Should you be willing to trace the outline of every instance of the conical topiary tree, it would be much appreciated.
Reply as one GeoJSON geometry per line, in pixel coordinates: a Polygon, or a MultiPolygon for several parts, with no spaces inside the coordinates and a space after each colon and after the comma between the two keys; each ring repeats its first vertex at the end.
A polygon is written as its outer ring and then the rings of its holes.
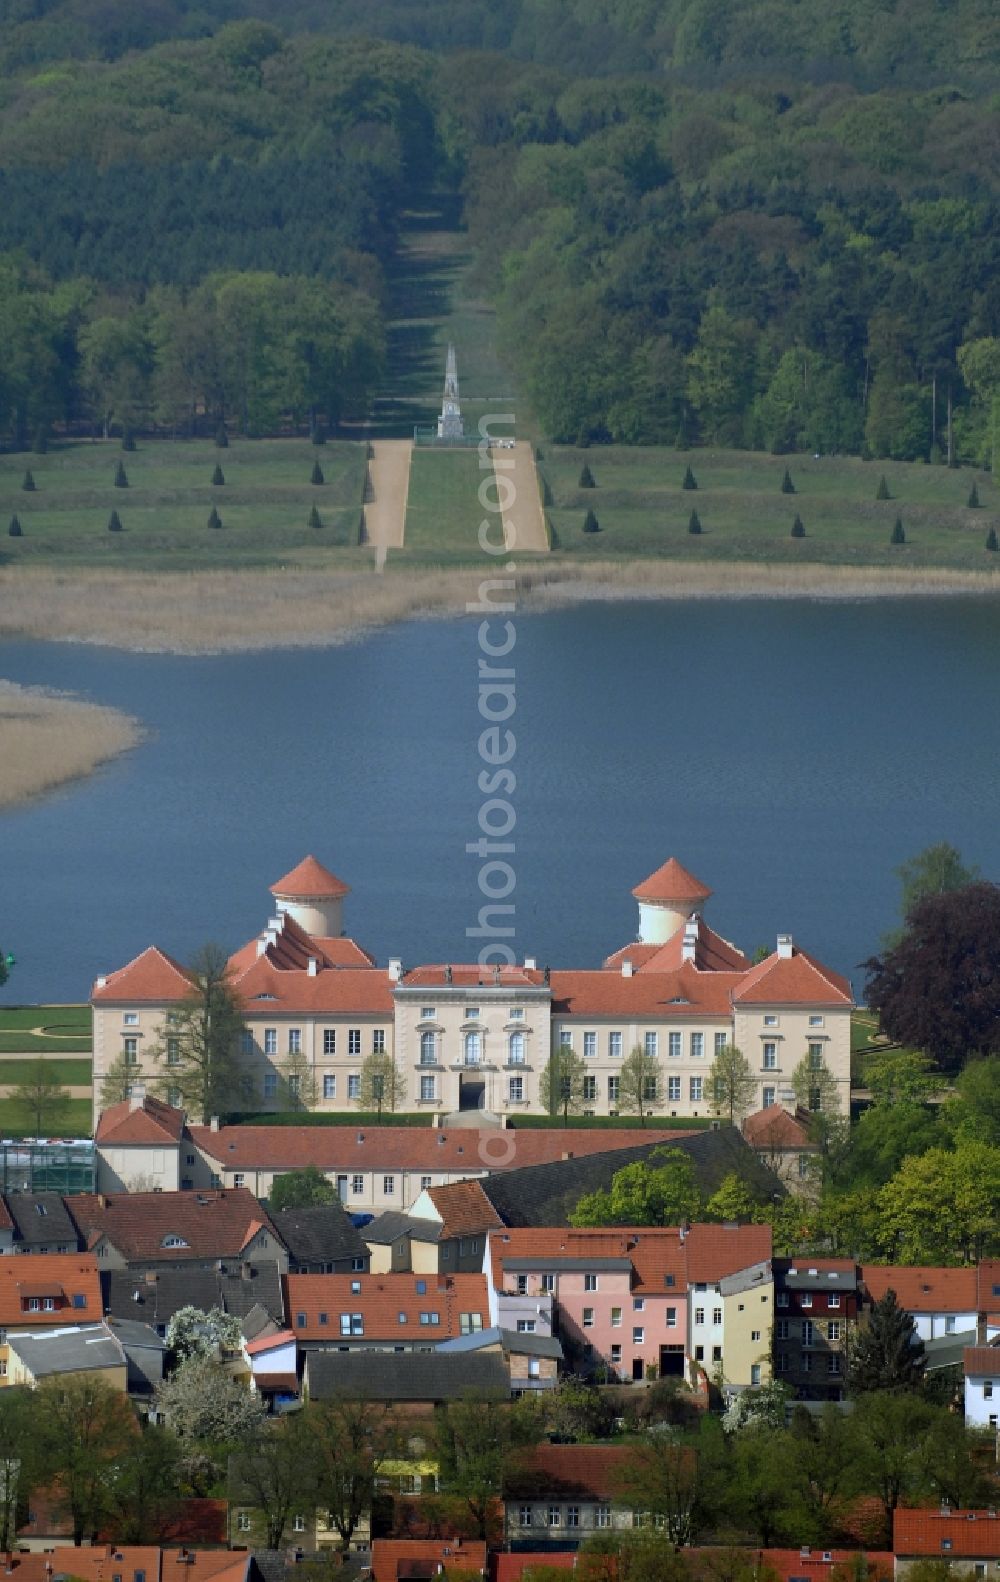
{"type": "Polygon", "coordinates": [[[903,545],[906,541],[905,532],[901,518],[897,516],[890,538],[890,545],[903,545]]]}
{"type": "Polygon", "coordinates": [[[11,517],[8,529],[9,536],[14,537],[22,537],[22,528],[19,519],[16,514],[11,517]]]}
{"type": "Polygon", "coordinates": [[[588,510],[585,516],[582,526],[582,531],[586,533],[596,533],[600,531],[600,527],[597,516],[592,510],[588,510]]]}
{"type": "Polygon", "coordinates": [[[322,423],[315,419],[310,426],[310,441],[315,446],[323,446],[326,442],[326,433],[322,423]]]}
{"type": "Polygon", "coordinates": [[[221,486],[225,484],[225,477],[221,465],[216,463],[211,480],[213,486],[221,486]]]}
{"type": "Polygon", "coordinates": [[[584,464],[581,470],[578,481],[578,487],[584,489],[591,489],[597,487],[594,476],[588,464],[584,464]]]}
{"type": "Polygon", "coordinates": [[[792,495],[796,493],[796,489],[787,466],[784,471],[781,483],[781,492],[786,495],[792,495]]]}
{"type": "Polygon", "coordinates": [[[314,485],[323,485],[325,481],[324,475],[318,460],[315,460],[312,471],[310,481],[314,485]]]}
{"type": "Polygon", "coordinates": [[[804,525],[800,516],[796,514],[791,530],[790,536],[794,538],[803,538],[805,535],[804,525]]]}
{"type": "Polygon", "coordinates": [[[980,501],[977,484],[974,480],[969,493],[967,503],[967,507],[975,509],[980,508],[980,501]]]}
{"type": "Polygon", "coordinates": [[[119,532],[123,531],[121,519],[117,510],[112,510],[108,520],[108,531],[113,532],[119,532]]]}
{"type": "Polygon", "coordinates": [[[892,500],[892,496],[885,475],[881,475],[876,494],[876,499],[880,501],[892,500]]]}
{"type": "Polygon", "coordinates": [[[694,535],[698,535],[702,533],[702,526],[697,511],[692,511],[688,524],[688,533],[694,535]]]}
{"type": "Polygon", "coordinates": [[[117,488],[127,488],[129,484],[125,467],[123,462],[119,460],[116,469],[114,480],[114,486],[117,488]]]}
{"type": "Polygon", "coordinates": [[[998,539],[995,527],[991,526],[988,531],[985,542],[986,549],[990,551],[997,551],[998,547],[998,539]]]}
{"type": "Polygon", "coordinates": [[[308,520],[308,524],[311,529],[321,529],[323,526],[322,518],[315,504],[311,509],[308,520]]]}
{"type": "Polygon", "coordinates": [[[48,449],[48,434],[45,426],[40,426],[36,431],[33,439],[32,450],[37,454],[46,454],[48,449]]]}
{"type": "Polygon", "coordinates": [[[129,430],[125,429],[122,434],[121,447],[124,452],[134,452],[136,449],[136,442],[134,436],[129,430]]]}
{"type": "Polygon", "coordinates": [[[691,467],[687,466],[682,482],[682,489],[686,491],[696,491],[698,488],[698,483],[691,467]]]}
{"type": "Polygon", "coordinates": [[[28,492],[34,492],[36,489],[36,484],[30,467],[24,473],[21,485],[22,490],[28,492]]]}
{"type": "Polygon", "coordinates": [[[211,529],[218,529],[222,527],[222,520],[216,508],[213,506],[209,516],[207,525],[211,529]]]}
{"type": "Polygon", "coordinates": [[[895,1292],[890,1288],[872,1307],[867,1325],[854,1327],[847,1342],[847,1380],[849,1393],[854,1396],[876,1391],[894,1393],[920,1390],[922,1386],[925,1364],[924,1344],[916,1335],[911,1315],[899,1306],[895,1292]]]}
{"type": "Polygon", "coordinates": [[[227,448],[229,444],[228,436],[225,423],[220,423],[216,429],[215,438],[215,444],[217,448],[222,449],[227,448]]]}

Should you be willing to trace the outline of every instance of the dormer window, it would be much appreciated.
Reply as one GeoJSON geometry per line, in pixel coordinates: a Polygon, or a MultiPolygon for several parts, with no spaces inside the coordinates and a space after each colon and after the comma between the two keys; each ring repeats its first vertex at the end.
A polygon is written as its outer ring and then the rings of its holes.
{"type": "Polygon", "coordinates": [[[189,1243],[177,1233],[169,1233],[161,1240],[161,1247],[165,1249],[181,1249],[189,1247],[189,1243]]]}

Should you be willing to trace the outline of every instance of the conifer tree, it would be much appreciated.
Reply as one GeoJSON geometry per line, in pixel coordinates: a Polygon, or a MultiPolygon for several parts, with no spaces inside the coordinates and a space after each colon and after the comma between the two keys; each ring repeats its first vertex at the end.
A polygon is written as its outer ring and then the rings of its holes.
{"type": "Polygon", "coordinates": [[[315,505],[311,509],[308,520],[309,527],[313,529],[320,529],[324,526],[319,512],[315,505]]]}
{"type": "Polygon", "coordinates": [[[968,508],[977,509],[980,507],[980,501],[977,484],[974,480],[969,493],[967,504],[968,508]]]}
{"type": "Polygon", "coordinates": [[[702,526],[697,511],[692,511],[688,524],[688,533],[694,535],[698,535],[702,533],[702,526]]]}
{"type": "Polygon", "coordinates": [[[890,544],[895,546],[905,544],[906,540],[904,528],[901,518],[897,516],[890,538],[890,544]]]}
{"type": "Polygon", "coordinates": [[[796,538],[803,538],[805,535],[804,525],[799,514],[796,514],[791,530],[791,537],[796,538]]]}
{"type": "Polygon", "coordinates": [[[985,545],[986,549],[990,551],[996,551],[998,548],[998,539],[995,527],[991,526],[986,536],[985,545]]]}
{"type": "Polygon", "coordinates": [[[698,488],[698,484],[692,469],[689,465],[685,471],[682,483],[682,489],[686,491],[696,491],[698,488]]]}
{"type": "Polygon", "coordinates": [[[221,486],[225,484],[225,478],[221,466],[217,463],[213,472],[211,481],[213,486],[221,486]]]}
{"type": "Polygon", "coordinates": [[[220,423],[216,429],[215,440],[215,444],[217,448],[222,449],[227,448],[229,444],[227,431],[224,423],[220,423]]]}
{"type": "Polygon", "coordinates": [[[781,493],[788,495],[796,494],[795,486],[791,478],[788,468],[786,466],[781,483],[781,493]]]}
{"type": "Polygon", "coordinates": [[[129,486],[128,479],[124,464],[120,459],[115,470],[114,485],[117,488],[126,488],[129,486]]]}
{"type": "Polygon", "coordinates": [[[21,487],[24,492],[34,492],[36,489],[36,484],[30,468],[25,471],[22,481],[21,487]]]}
{"type": "Polygon", "coordinates": [[[596,533],[600,531],[600,527],[597,516],[592,510],[588,510],[585,516],[582,528],[582,531],[586,533],[596,533]]]}
{"type": "Polygon", "coordinates": [[[880,501],[890,500],[892,497],[885,475],[881,475],[875,498],[880,501]]]}
{"type": "Polygon", "coordinates": [[[134,452],[136,449],[136,443],[133,435],[129,430],[124,429],[122,434],[121,447],[124,452],[134,452]]]}
{"type": "Polygon", "coordinates": [[[579,475],[578,488],[593,489],[596,485],[594,476],[588,465],[584,464],[579,475]]]}
{"type": "Polygon", "coordinates": [[[108,531],[113,532],[122,532],[122,523],[119,514],[116,510],[112,510],[109,517],[108,524],[108,531]]]}
{"type": "Polygon", "coordinates": [[[11,517],[8,530],[9,537],[22,537],[22,528],[19,519],[16,514],[11,517]]]}
{"type": "Polygon", "coordinates": [[[211,529],[217,529],[222,527],[222,520],[216,508],[213,506],[209,516],[207,525],[211,529]]]}
{"type": "Polygon", "coordinates": [[[318,460],[315,460],[312,471],[310,481],[314,485],[323,485],[325,481],[323,473],[318,460]]]}
{"type": "Polygon", "coordinates": [[[868,1324],[855,1330],[849,1340],[847,1351],[847,1379],[850,1395],[859,1395],[871,1392],[898,1393],[919,1389],[923,1381],[925,1358],[923,1342],[915,1335],[912,1318],[898,1303],[895,1292],[891,1288],[872,1307],[868,1324]]]}

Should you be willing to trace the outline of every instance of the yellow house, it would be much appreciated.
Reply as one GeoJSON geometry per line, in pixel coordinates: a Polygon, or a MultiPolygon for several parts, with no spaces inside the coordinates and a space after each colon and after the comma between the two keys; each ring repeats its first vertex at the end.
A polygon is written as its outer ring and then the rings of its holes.
{"type": "Polygon", "coordinates": [[[20,1372],[25,1364],[12,1358],[11,1345],[21,1334],[36,1336],[48,1330],[64,1330],[100,1323],[103,1316],[103,1302],[98,1268],[94,1258],[75,1254],[28,1254],[0,1259],[0,1386],[21,1381],[20,1372]]]}

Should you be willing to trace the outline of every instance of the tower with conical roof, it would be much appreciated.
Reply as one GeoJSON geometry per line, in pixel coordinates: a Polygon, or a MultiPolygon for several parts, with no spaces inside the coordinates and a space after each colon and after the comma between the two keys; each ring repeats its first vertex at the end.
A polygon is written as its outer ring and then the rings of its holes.
{"type": "Polygon", "coordinates": [[[459,389],[457,369],[457,359],[454,344],[449,344],[447,353],[443,400],[441,414],[438,421],[437,434],[440,439],[460,439],[464,437],[464,430],[460,408],[459,389]]]}
{"type": "Polygon", "coordinates": [[[342,917],[343,900],[351,888],[311,855],[307,855],[297,866],[270,887],[279,914],[286,913],[308,933],[317,938],[339,938],[343,932],[342,917]]]}
{"type": "Polygon", "coordinates": [[[686,923],[692,912],[701,908],[712,892],[690,873],[672,857],[631,892],[639,904],[639,940],[644,943],[658,944],[666,942],[686,923]]]}

